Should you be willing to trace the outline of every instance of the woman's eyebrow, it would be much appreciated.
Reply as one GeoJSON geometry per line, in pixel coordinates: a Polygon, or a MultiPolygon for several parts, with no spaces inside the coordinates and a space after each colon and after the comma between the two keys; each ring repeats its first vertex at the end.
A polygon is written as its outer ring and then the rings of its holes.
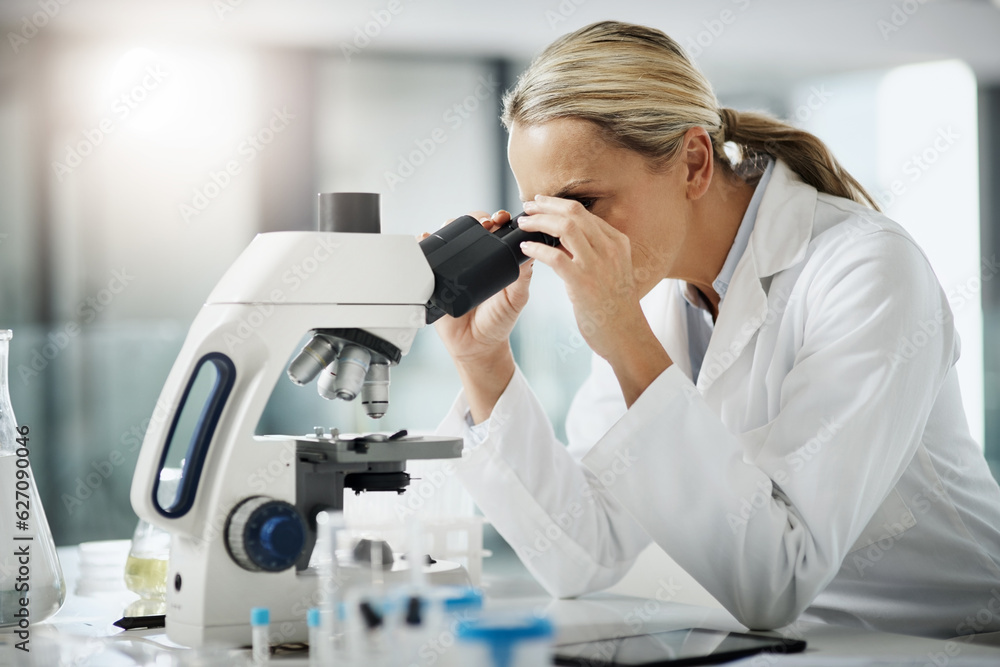
{"type": "Polygon", "coordinates": [[[579,186],[594,182],[593,179],[576,179],[571,181],[562,187],[557,193],[551,196],[558,198],[565,198],[576,190],[579,186]]]}
{"type": "MultiPolygon", "coordinates": [[[[566,198],[573,194],[574,190],[582,185],[593,183],[595,179],[575,179],[564,185],[557,193],[548,196],[559,198],[566,198]]],[[[520,196],[522,203],[528,200],[520,196]]]]}

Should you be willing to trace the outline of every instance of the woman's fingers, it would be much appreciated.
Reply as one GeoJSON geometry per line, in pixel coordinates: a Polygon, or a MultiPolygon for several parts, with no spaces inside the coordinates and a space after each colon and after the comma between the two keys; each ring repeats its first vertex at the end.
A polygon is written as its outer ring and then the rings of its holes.
{"type": "Polygon", "coordinates": [[[511,214],[505,210],[499,210],[491,216],[487,216],[479,219],[484,225],[488,231],[492,232],[504,224],[506,224],[511,218],[511,214]]]}
{"type": "Polygon", "coordinates": [[[603,235],[600,230],[601,226],[609,227],[607,223],[591,213],[577,201],[538,196],[536,200],[525,203],[525,211],[528,215],[519,219],[518,226],[527,231],[539,231],[558,238],[573,256],[577,256],[582,252],[597,246],[599,240],[603,235]]]}
{"type": "Polygon", "coordinates": [[[554,248],[542,243],[526,241],[520,244],[520,248],[524,255],[534,260],[537,260],[551,267],[561,278],[566,279],[566,273],[572,262],[572,257],[567,250],[562,247],[554,248]]]}

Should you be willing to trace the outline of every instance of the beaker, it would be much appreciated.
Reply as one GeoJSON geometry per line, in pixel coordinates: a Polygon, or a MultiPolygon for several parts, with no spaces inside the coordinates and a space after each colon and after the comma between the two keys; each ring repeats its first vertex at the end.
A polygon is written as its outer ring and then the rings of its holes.
{"type": "MultiPolygon", "coordinates": [[[[140,596],[140,600],[133,602],[125,611],[125,616],[143,616],[165,614],[166,585],[170,543],[170,533],[140,518],[134,532],[125,568],[124,577],[127,588],[140,596]]],[[[180,477],[180,468],[164,468],[160,474],[160,488],[164,493],[175,494],[180,477]]]]}
{"type": "Polygon", "coordinates": [[[11,403],[8,381],[8,356],[12,330],[0,330],[0,490],[3,494],[0,498],[0,627],[16,626],[24,630],[29,625],[43,620],[58,611],[65,599],[65,583],[52,536],[34,480],[29,460],[35,442],[28,425],[18,427],[11,403]]]}

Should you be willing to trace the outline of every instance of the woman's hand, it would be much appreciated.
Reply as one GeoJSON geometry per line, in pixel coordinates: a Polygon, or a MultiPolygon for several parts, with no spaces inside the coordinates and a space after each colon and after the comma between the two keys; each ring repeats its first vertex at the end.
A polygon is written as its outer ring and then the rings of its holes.
{"type": "MultiPolygon", "coordinates": [[[[437,320],[434,326],[457,367],[465,389],[473,419],[477,423],[489,417],[493,407],[507,385],[514,372],[514,363],[509,341],[509,337],[520,313],[528,301],[530,280],[533,262],[530,260],[521,265],[519,279],[466,314],[457,318],[445,316],[437,320]]],[[[491,232],[510,220],[510,214],[503,210],[490,216],[484,212],[470,212],[491,232]]]]}
{"type": "Polygon", "coordinates": [[[635,280],[629,238],[589,211],[577,201],[540,195],[523,205],[527,216],[519,219],[518,226],[527,231],[540,231],[560,239],[560,246],[554,248],[541,243],[529,242],[521,244],[524,254],[551,267],[565,283],[581,335],[592,349],[611,364],[621,385],[629,406],[658,375],[672,363],[653,333],[639,305],[640,296],[635,280]]]}

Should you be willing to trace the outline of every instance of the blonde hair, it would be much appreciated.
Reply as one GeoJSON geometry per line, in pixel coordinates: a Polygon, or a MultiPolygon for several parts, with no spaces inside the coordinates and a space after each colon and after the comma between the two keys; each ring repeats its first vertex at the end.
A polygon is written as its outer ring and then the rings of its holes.
{"type": "Polygon", "coordinates": [[[502,121],[508,130],[515,123],[535,125],[559,118],[578,118],[594,123],[607,141],[644,155],[655,169],[669,164],[679,155],[685,133],[692,127],[703,127],[712,139],[716,162],[729,170],[767,154],[786,162],[805,182],[822,192],[850,199],[879,211],[879,206],[867,191],[841,166],[824,143],[815,136],[765,114],[721,108],[710,84],[675,41],[657,29],[605,20],[558,38],[537,57],[504,97],[502,121]],[[738,147],[739,163],[731,163],[723,148],[730,141],[738,147]]]}

